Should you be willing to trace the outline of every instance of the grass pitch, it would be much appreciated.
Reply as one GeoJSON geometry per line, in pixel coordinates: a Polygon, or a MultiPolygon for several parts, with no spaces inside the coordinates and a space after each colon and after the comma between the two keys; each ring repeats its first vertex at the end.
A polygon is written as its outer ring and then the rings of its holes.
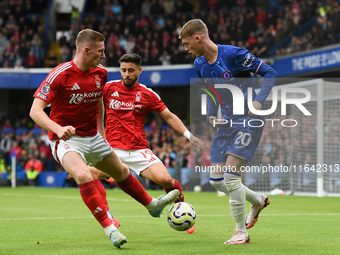
{"type": "MultiPolygon", "coordinates": [[[[170,207],[166,207],[161,218],[151,218],[146,209],[120,190],[107,190],[109,204],[111,211],[121,223],[120,231],[127,236],[128,243],[123,245],[121,249],[116,249],[107,238],[103,230],[83,203],[78,189],[69,188],[65,189],[35,188],[20,187],[15,189],[0,187],[0,254],[35,254],[59,254],[89,254],[93,255],[118,254],[223,254],[276,254],[340,254],[340,198],[328,197],[323,198],[292,196],[270,196],[271,205],[261,213],[259,220],[253,228],[248,231],[251,238],[251,243],[242,245],[223,245],[223,242],[231,237],[235,226],[229,208],[228,197],[218,197],[215,192],[203,192],[199,193],[185,192],[186,201],[193,205],[197,213],[196,230],[193,234],[189,234],[171,229],[166,221],[166,212],[170,207]]],[[[163,191],[147,191],[155,198],[163,191]]],[[[247,214],[251,205],[247,202],[247,214]]]]}

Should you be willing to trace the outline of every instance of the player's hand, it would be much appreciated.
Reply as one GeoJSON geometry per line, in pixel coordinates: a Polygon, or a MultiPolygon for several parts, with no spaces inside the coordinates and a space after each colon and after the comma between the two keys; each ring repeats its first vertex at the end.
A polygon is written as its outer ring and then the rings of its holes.
{"type": "Polygon", "coordinates": [[[58,133],[56,133],[59,138],[65,141],[69,140],[75,133],[76,129],[72,126],[63,126],[65,127],[60,127],[62,128],[58,130],[58,133]]]}
{"type": "MultiPolygon", "coordinates": [[[[262,104],[256,101],[251,102],[253,103],[253,107],[257,110],[261,110],[262,108],[262,104]]],[[[259,115],[257,115],[253,113],[249,110],[248,113],[248,115],[257,117],[259,115]]]]}
{"type": "Polygon", "coordinates": [[[221,117],[222,118],[218,118],[218,121],[216,120],[217,118],[218,117],[212,116],[209,117],[209,122],[212,126],[217,128],[220,127],[224,126],[226,123],[227,122],[222,120],[225,120],[221,117]]]}
{"type": "Polygon", "coordinates": [[[202,150],[206,149],[205,148],[205,143],[204,145],[203,141],[196,137],[192,135],[189,140],[191,144],[195,145],[195,146],[200,148],[202,150]]]}

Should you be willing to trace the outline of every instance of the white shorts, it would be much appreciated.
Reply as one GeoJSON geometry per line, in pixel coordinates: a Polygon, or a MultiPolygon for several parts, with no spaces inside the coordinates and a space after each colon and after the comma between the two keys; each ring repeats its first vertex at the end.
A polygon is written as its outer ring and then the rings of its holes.
{"type": "Polygon", "coordinates": [[[128,150],[126,150],[115,148],[114,147],[114,151],[123,163],[128,166],[129,169],[133,170],[136,174],[140,175],[141,172],[150,166],[156,163],[162,163],[162,161],[155,155],[153,153],[150,149],[128,150]]]}
{"type": "Polygon", "coordinates": [[[90,165],[95,166],[99,162],[101,162],[103,158],[111,154],[113,150],[109,144],[105,141],[98,132],[96,136],[90,137],[81,137],[74,134],[70,139],[66,141],[60,140],[51,140],[50,143],[52,153],[55,159],[62,165],[62,160],[65,154],[70,151],[74,151],[81,155],[85,162],[90,163],[90,165]]]}

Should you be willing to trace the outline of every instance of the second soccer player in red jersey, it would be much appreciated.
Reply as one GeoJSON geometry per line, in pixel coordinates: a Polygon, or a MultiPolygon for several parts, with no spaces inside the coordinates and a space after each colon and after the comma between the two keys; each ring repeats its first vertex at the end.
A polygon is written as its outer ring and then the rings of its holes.
{"type": "MultiPolygon", "coordinates": [[[[130,53],[122,56],[119,61],[122,80],[111,81],[106,84],[103,91],[103,97],[106,113],[106,126],[105,133],[106,139],[122,162],[139,175],[163,186],[167,193],[177,188],[182,194],[182,189],[180,184],[177,180],[173,179],[162,162],[149,148],[143,129],[146,116],[149,111],[158,112],[161,116],[174,130],[188,138],[191,143],[201,148],[205,148],[203,142],[191,134],[179,118],[168,109],[157,93],[137,81],[142,71],[141,63],[142,59],[138,54],[130,53]]],[[[91,170],[94,176],[101,178],[105,176],[92,168],[91,170]]],[[[194,232],[195,226],[187,231],[190,233],[194,232]]],[[[181,201],[185,200],[183,195],[181,201]]]]}

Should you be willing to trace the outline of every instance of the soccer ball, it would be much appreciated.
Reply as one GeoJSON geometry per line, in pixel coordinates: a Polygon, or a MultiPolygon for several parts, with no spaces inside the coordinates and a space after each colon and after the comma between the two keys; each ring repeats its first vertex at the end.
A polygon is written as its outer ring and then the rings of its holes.
{"type": "Polygon", "coordinates": [[[171,206],[168,212],[167,217],[168,224],[174,229],[178,231],[184,231],[190,229],[195,223],[196,217],[196,213],[194,208],[189,204],[184,202],[180,202],[171,206]]]}
{"type": "Polygon", "coordinates": [[[201,192],[202,189],[201,186],[198,185],[194,186],[194,190],[193,188],[194,192],[199,193],[197,192],[201,192]]]}

